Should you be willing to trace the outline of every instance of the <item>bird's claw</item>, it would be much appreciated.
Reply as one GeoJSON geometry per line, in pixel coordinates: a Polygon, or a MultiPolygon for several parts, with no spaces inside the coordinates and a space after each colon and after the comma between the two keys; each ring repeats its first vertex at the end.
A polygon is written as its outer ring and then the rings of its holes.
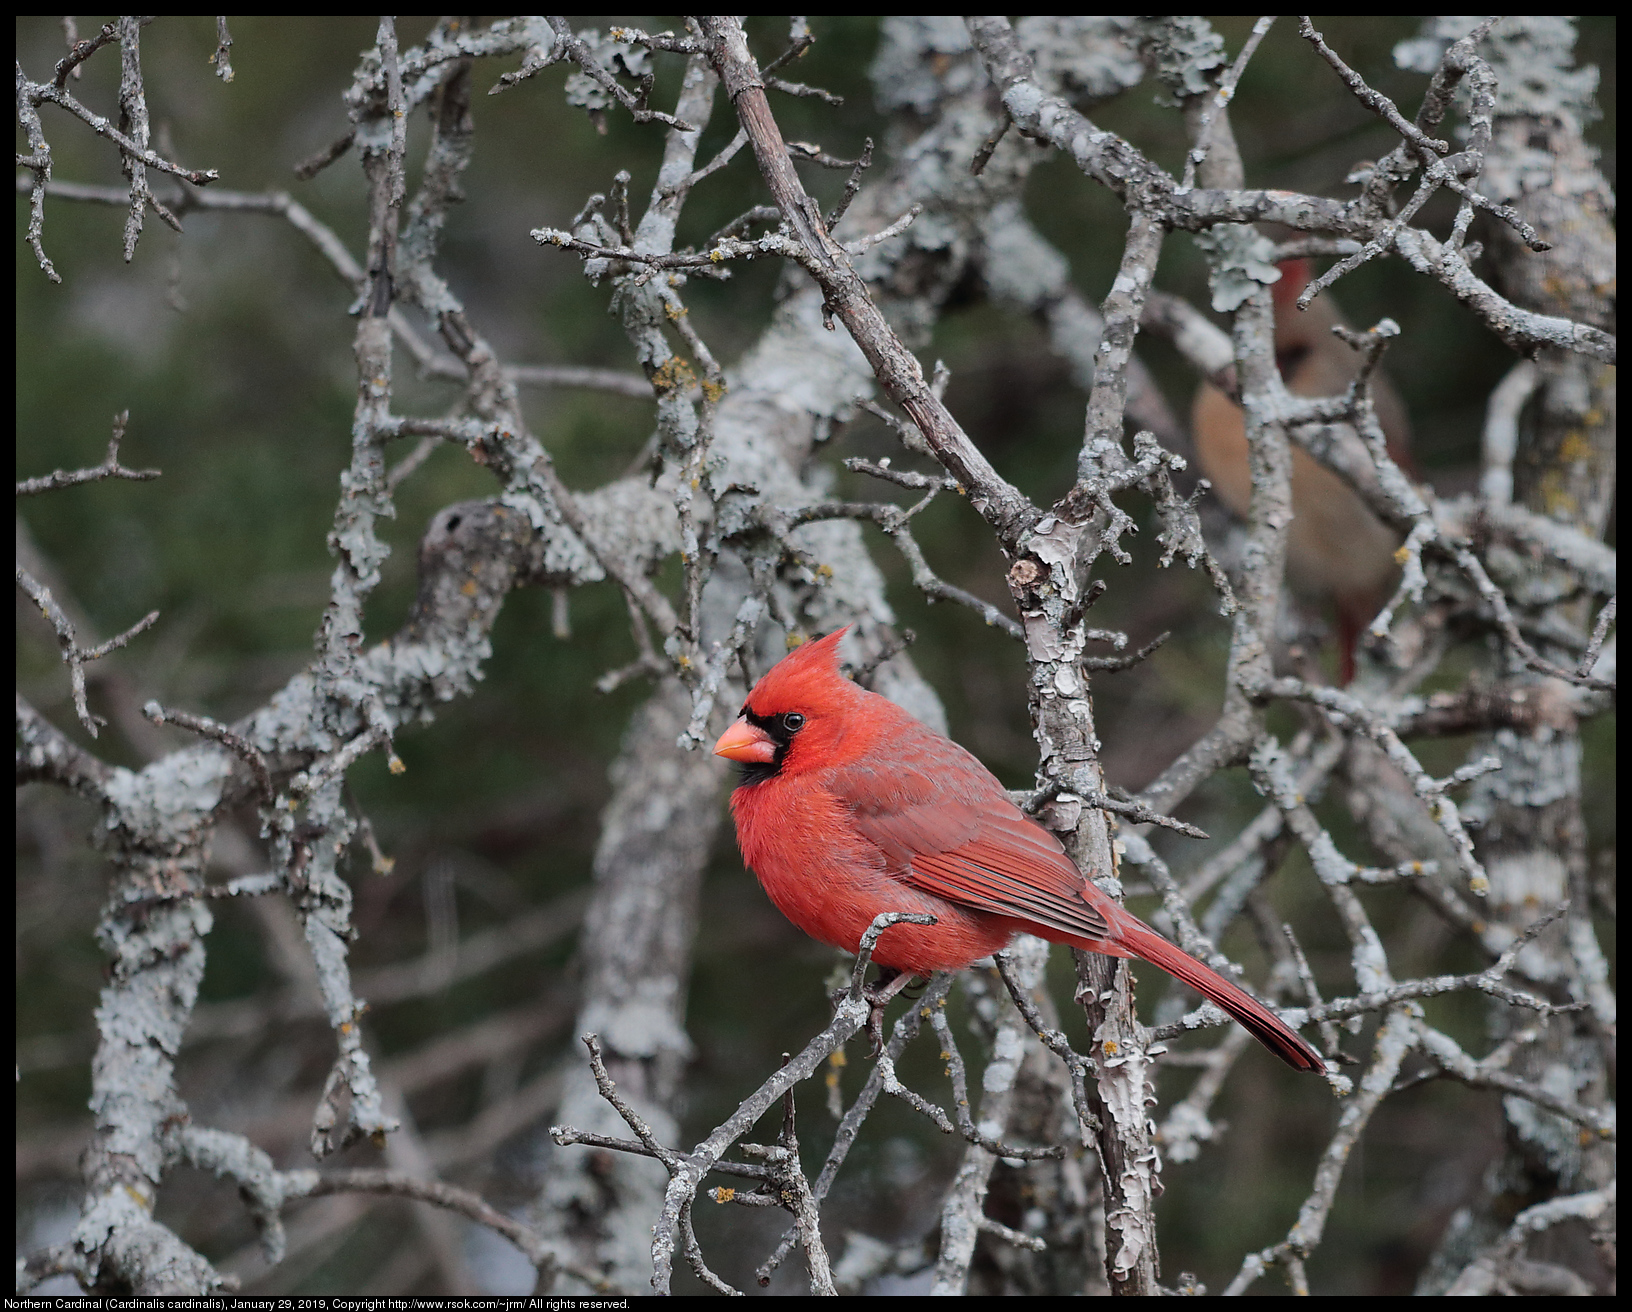
{"type": "MultiPolygon", "coordinates": [[[[873,986],[866,986],[861,995],[870,1007],[865,1029],[871,1041],[869,1056],[874,1059],[881,1053],[883,1046],[883,1035],[882,1030],[884,1013],[891,998],[879,997],[873,986]]],[[[849,994],[848,989],[839,989],[830,994],[830,1001],[836,1010],[849,994]]]]}
{"type": "Polygon", "coordinates": [[[870,1005],[867,1029],[870,1041],[869,1058],[876,1060],[883,1051],[884,1041],[882,1030],[884,1015],[889,999],[878,997],[870,992],[865,994],[870,1005]]]}
{"type": "Polygon", "coordinates": [[[869,1014],[866,1028],[870,1039],[870,1058],[876,1059],[883,1052],[884,1042],[882,1030],[884,1014],[889,1002],[915,978],[910,972],[904,972],[888,967],[881,967],[879,976],[875,982],[862,988],[862,995],[869,1004],[869,1014]]]}

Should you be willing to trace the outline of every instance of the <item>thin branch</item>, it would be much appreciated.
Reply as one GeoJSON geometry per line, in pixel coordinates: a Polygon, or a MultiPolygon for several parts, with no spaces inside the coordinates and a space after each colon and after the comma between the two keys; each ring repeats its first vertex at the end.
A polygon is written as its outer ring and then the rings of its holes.
{"type": "Polygon", "coordinates": [[[144,716],[154,724],[173,724],[223,744],[248,766],[255,779],[263,801],[269,804],[275,799],[275,790],[267,761],[263,753],[240,734],[208,717],[164,708],[156,701],[150,700],[142,708],[144,716]]]}
{"type": "Polygon", "coordinates": [[[1074,1051],[1064,1033],[1045,1024],[1037,1007],[1014,973],[1014,965],[1006,952],[994,955],[997,970],[1018,1010],[1032,1030],[1044,1044],[1060,1058],[1070,1077],[1074,1104],[1085,1147],[1100,1128],[1087,1089],[1087,1080],[1093,1066],[1091,1059],[1074,1051]]]}
{"type": "Polygon", "coordinates": [[[55,631],[63,663],[68,666],[76,713],[82,725],[94,739],[107,720],[90,712],[83,668],[86,663],[103,657],[120,648],[156,623],[160,613],[154,610],[121,634],[91,648],[80,648],[72,623],[50,592],[19,564],[16,568],[17,585],[34,603],[55,631]]]}
{"type": "Polygon", "coordinates": [[[805,257],[803,263],[821,285],[835,316],[844,322],[888,394],[914,420],[943,465],[969,490],[971,502],[998,532],[1006,547],[1039,517],[1039,512],[989,464],[930,388],[917,361],[890,329],[846,253],[828,233],[818,210],[794,170],[739,22],[731,17],[703,16],[699,20],[711,58],[753,144],[762,175],[805,257]]]}
{"type": "Polygon", "coordinates": [[[1194,184],[1196,171],[1205,160],[1210,147],[1213,125],[1233,98],[1246,67],[1274,21],[1273,15],[1259,17],[1233,63],[1207,98],[1208,103],[1196,130],[1193,145],[1187,154],[1180,188],[1181,192],[1190,190],[1194,184]]]}
{"type": "Polygon", "coordinates": [[[1597,663],[1602,652],[1610,626],[1615,622],[1617,598],[1612,596],[1599,612],[1588,646],[1577,666],[1576,673],[1579,678],[1588,677],[1597,663]]]}
{"type": "Polygon", "coordinates": [[[139,481],[147,481],[161,477],[161,471],[154,469],[133,470],[119,464],[119,447],[125,433],[130,413],[126,410],[115,416],[113,430],[105,458],[98,466],[69,471],[57,470],[48,475],[20,481],[16,486],[16,495],[20,497],[36,495],[48,491],[111,478],[139,481]]]}
{"type": "MultiPolygon", "coordinates": [[[[547,1240],[532,1228],[500,1212],[477,1193],[439,1181],[420,1179],[395,1170],[357,1168],[334,1172],[294,1171],[284,1173],[290,1182],[289,1197],[320,1197],[340,1194],[359,1193],[405,1198],[450,1210],[488,1228],[514,1243],[534,1266],[546,1271],[557,1263],[547,1240]]],[[[597,1289],[607,1288],[604,1278],[591,1278],[590,1283],[597,1289]]]]}
{"type": "Polygon", "coordinates": [[[697,131],[695,127],[667,113],[646,108],[644,99],[627,90],[616,78],[595,59],[588,46],[572,32],[565,19],[550,15],[548,20],[556,38],[556,57],[568,57],[581,68],[586,75],[627,109],[638,124],[657,122],[684,132],[697,131]]]}
{"type": "Polygon", "coordinates": [[[16,781],[19,786],[32,782],[55,782],[86,796],[101,799],[113,773],[112,768],[75,743],[41,715],[17,692],[15,719],[17,737],[21,744],[16,751],[16,781]]]}
{"type": "MultiPolygon", "coordinates": [[[[865,139],[862,153],[855,163],[840,200],[825,218],[825,225],[829,231],[834,230],[849,208],[855,197],[859,192],[863,175],[872,163],[874,142],[870,136],[865,139]]],[[[741,135],[746,136],[745,130],[741,135]]]]}

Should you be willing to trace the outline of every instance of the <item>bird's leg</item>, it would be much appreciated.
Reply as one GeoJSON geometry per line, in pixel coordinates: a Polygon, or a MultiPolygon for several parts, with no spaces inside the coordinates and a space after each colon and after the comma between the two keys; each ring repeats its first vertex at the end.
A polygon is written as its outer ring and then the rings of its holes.
{"type": "Polygon", "coordinates": [[[863,988],[863,995],[871,1005],[867,1027],[871,1042],[871,1055],[874,1059],[882,1052],[884,1044],[882,1030],[883,1016],[888,1003],[916,977],[910,972],[903,972],[894,968],[881,966],[878,979],[872,984],[863,988]]]}

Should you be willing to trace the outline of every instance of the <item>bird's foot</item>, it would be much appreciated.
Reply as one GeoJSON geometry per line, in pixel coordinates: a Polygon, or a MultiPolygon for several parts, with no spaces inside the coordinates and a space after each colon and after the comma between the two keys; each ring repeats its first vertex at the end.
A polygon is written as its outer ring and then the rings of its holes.
{"type": "Polygon", "coordinates": [[[886,967],[880,967],[880,975],[874,983],[864,987],[863,994],[870,1006],[867,1028],[870,1039],[870,1057],[875,1059],[883,1052],[884,1043],[882,1026],[885,1011],[890,1001],[916,978],[913,974],[886,967]]]}

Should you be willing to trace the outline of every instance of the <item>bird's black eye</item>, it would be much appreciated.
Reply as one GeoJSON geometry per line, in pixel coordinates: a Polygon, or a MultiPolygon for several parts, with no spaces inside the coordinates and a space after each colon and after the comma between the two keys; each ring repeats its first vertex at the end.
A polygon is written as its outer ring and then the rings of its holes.
{"type": "Polygon", "coordinates": [[[785,713],[781,718],[784,729],[789,733],[794,733],[801,729],[806,723],[806,716],[800,713],[785,713]]]}

